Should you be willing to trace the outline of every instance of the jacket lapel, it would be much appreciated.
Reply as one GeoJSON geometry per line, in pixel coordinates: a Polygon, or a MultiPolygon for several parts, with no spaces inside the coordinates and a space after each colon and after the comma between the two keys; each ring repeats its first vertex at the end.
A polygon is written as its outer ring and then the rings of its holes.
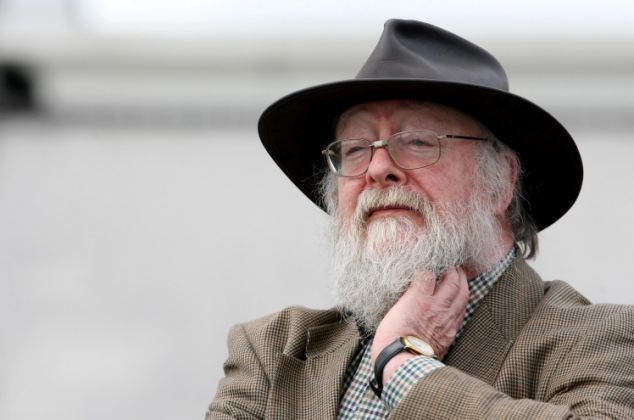
{"type": "Polygon", "coordinates": [[[277,375],[272,381],[266,418],[307,418],[336,419],[339,407],[340,396],[346,371],[359,349],[359,336],[354,322],[344,321],[337,322],[310,328],[307,333],[307,341],[304,359],[285,354],[279,354],[276,369],[277,375]]]}
{"type": "Polygon", "coordinates": [[[445,363],[493,385],[500,371],[503,362],[515,339],[528,319],[543,295],[543,286],[540,278],[526,263],[523,258],[518,257],[513,265],[503,273],[492,289],[483,300],[452,349],[445,359],[445,363]]]}

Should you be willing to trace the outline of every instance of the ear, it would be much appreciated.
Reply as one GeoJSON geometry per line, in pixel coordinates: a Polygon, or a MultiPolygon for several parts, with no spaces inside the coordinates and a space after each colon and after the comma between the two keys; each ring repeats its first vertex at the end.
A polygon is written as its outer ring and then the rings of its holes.
{"type": "Polygon", "coordinates": [[[500,197],[496,209],[496,215],[499,217],[503,217],[510,204],[513,197],[513,194],[518,177],[518,163],[516,158],[512,155],[507,153],[504,157],[507,164],[507,184],[503,193],[500,197]]]}

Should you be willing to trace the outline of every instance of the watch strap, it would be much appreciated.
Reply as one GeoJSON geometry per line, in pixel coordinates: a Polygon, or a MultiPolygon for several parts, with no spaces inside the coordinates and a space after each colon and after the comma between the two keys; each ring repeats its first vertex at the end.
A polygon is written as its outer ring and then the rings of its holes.
{"type": "Polygon", "coordinates": [[[380,352],[375,362],[374,369],[374,377],[370,382],[370,387],[378,398],[381,398],[383,388],[382,377],[384,368],[390,360],[405,349],[405,346],[400,337],[399,337],[380,352]]]}

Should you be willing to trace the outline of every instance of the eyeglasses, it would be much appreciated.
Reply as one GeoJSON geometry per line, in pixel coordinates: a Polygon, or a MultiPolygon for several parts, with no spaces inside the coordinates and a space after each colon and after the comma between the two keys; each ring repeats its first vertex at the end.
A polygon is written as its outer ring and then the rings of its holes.
{"type": "Polygon", "coordinates": [[[385,140],[349,139],[338,140],[331,143],[321,152],[326,158],[328,165],[335,175],[346,177],[360,176],[367,172],[375,150],[381,148],[386,148],[392,160],[402,169],[409,170],[418,169],[432,165],[440,159],[441,153],[441,140],[451,139],[464,140],[485,141],[489,138],[448,134],[441,135],[429,130],[421,130],[417,131],[405,131],[393,134],[385,140]]]}

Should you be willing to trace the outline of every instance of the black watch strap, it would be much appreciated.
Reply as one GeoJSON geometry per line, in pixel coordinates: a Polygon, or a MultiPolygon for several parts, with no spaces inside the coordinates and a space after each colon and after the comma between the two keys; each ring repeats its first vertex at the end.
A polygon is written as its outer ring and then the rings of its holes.
{"type": "Polygon", "coordinates": [[[399,337],[397,339],[381,351],[377,357],[374,368],[374,377],[370,382],[370,387],[379,399],[382,393],[383,387],[382,381],[383,371],[387,363],[394,357],[405,349],[405,345],[399,337]]]}

